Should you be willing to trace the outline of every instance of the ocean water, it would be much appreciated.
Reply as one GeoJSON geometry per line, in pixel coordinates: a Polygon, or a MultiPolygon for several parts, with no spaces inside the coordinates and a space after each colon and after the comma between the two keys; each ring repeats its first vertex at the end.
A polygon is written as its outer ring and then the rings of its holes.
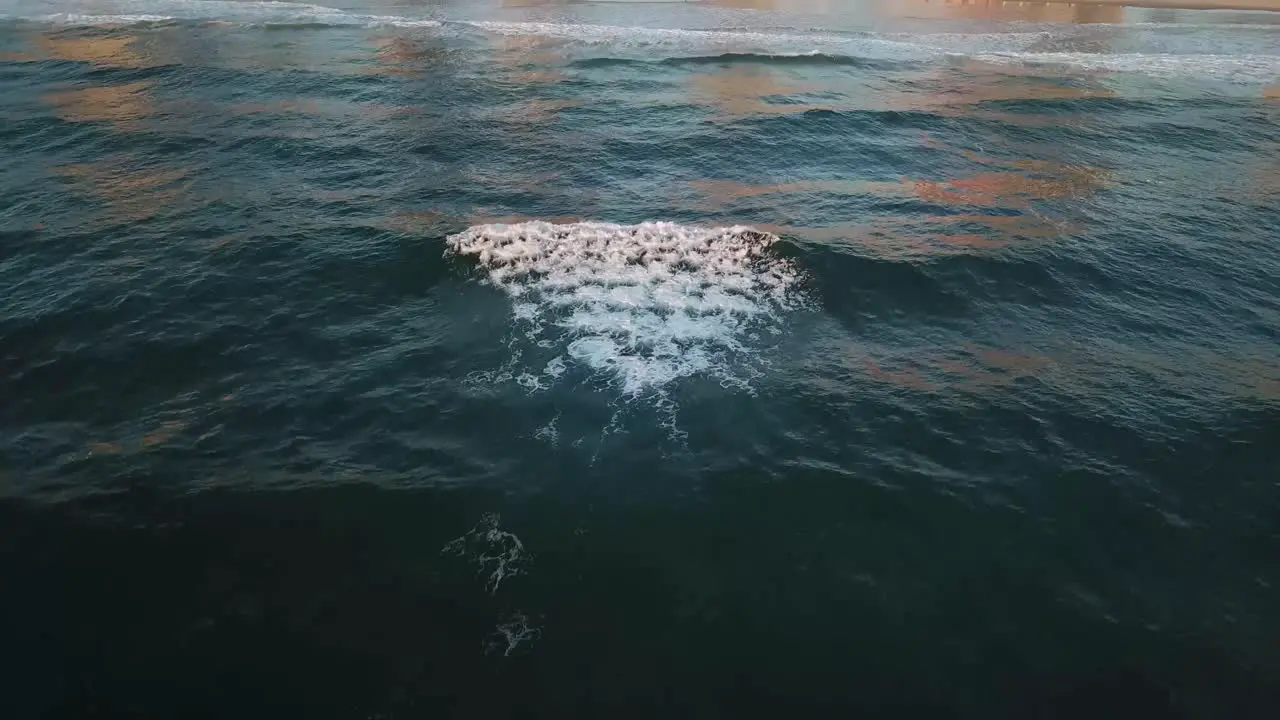
{"type": "Polygon", "coordinates": [[[7,718],[360,718],[644,717],[1274,718],[1280,701],[1280,15],[930,2],[348,2],[337,6],[228,0],[0,0],[0,658],[0,716],[7,718]]]}

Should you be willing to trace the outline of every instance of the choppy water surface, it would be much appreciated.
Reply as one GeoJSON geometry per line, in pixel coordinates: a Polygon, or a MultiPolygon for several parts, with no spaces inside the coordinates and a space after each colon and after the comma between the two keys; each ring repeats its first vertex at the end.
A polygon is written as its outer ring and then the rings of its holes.
{"type": "Polygon", "coordinates": [[[826,710],[887,717],[1273,717],[1280,688],[1280,21],[1268,15],[1017,4],[875,3],[366,3],[357,7],[221,0],[0,0],[0,609],[6,717],[741,717],[826,710]]]}

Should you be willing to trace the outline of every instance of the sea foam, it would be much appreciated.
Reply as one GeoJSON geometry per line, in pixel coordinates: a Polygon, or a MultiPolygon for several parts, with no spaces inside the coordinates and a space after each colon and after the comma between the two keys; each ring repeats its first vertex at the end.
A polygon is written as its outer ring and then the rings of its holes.
{"type": "Polygon", "coordinates": [[[74,12],[52,13],[30,17],[25,19],[65,26],[115,26],[187,21],[203,21],[239,25],[276,25],[440,27],[441,22],[428,18],[361,14],[319,5],[265,0],[256,2],[233,0],[107,0],[90,8],[76,7],[74,12]]]}
{"type": "Polygon", "coordinates": [[[770,251],[778,237],[746,227],[701,228],[663,222],[623,225],[595,222],[555,225],[544,222],[476,226],[448,238],[448,253],[477,260],[488,282],[511,297],[513,321],[536,346],[560,353],[528,371],[541,379],[531,388],[553,384],[572,366],[606,380],[628,398],[660,393],[665,385],[696,374],[718,378],[722,384],[748,388],[762,338],[782,333],[785,313],[804,305],[800,273],[793,263],[770,251]]]}

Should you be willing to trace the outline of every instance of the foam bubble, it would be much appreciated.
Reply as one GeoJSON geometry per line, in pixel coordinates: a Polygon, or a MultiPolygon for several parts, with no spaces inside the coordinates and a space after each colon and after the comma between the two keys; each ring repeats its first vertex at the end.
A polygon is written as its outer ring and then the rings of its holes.
{"type": "Polygon", "coordinates": [[[545,441],[555,447],[559,442],[559,430],[556,424],[561,416],[557,413],[548,423],[537,430],[533,436],[537,439],[545,441]]]}
{"type": "Polygon", "coordinates": [[[674,380],[702,374],[719,378],[723,384],[745,388],[755,353],[749,343],[762,331],[780,333],[785,311],[801,306],[800,275],[792,263],[769,252],[777,237],[748,227],[700,228],[665,222],[625,225],[591,222],[563,225],[531,222],[509,225],[481,225],[449,237],[447,252],[476,259],[487,275],[487,281],[513,298],[512,317],[530,341],[557,354],[542,367],[527,369],[540,374],[539,387],[556,382],[573,365],[605,379],[630,397],[656,393],[674,380]]]}
{"type": "Polygon", "coordinates": [[[501,650],[504,657],[509,656],[518,648],[524,645],[528,645],[540,638],[542,633],[541,628],[531,625],[528,616],[521,611],[516,611],[506,619],[498,623],[494,631],[484,642],[482,646],[486,655],[496,651],[501,650]]]}
{"type": "Polygon", "coordinates": [[[500,516],[495,513],[488,513],[467,533],[451,541],[444,546],[442,553],[465,557],[476,563],[481,573],[488,572],[485,585],[490,594],[495,594],[504,580],[523,573],[529,556],[522,542],[515,534],[502,530],[499,526],[500,516]]]}

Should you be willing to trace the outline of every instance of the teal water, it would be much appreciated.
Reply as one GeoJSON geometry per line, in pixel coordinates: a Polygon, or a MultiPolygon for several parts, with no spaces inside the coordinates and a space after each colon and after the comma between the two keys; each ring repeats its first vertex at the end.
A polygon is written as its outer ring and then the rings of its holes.
{"type": "Polygon", "coordinates": [[[0,0],[0,651],[4,718],[762,717],[817,712],[866,717],[1007,718],[1273,718],[1280,696],[1280,18],[1262,14],[1101,10],[1068,23],[1051,9],[951,15],[927,3],[531,3],[306,4],[219,0],[0,0]]]}

